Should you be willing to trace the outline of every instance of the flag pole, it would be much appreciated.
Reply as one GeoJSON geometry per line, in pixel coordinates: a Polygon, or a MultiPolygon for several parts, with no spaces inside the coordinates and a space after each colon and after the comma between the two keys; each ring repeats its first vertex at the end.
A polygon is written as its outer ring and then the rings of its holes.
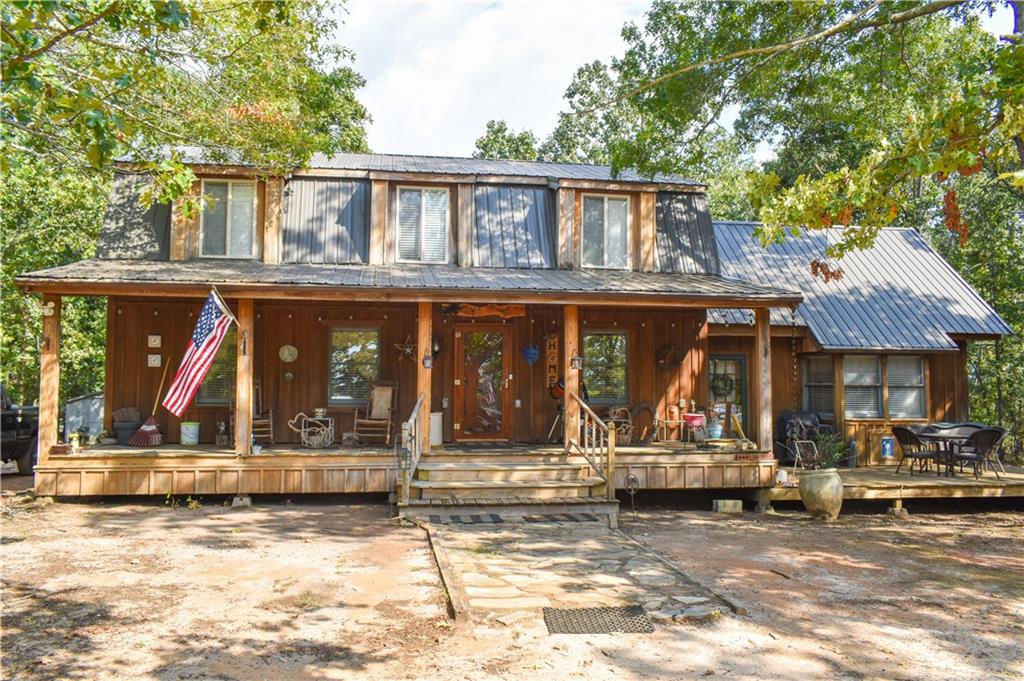
{"type": "Polygon", "coordinates": [[[227,316],[239,327],[241,327],[237,319],[233,314],[215,285],[211,285],[211,294],[215,296],[219,304],[227,316]]]}

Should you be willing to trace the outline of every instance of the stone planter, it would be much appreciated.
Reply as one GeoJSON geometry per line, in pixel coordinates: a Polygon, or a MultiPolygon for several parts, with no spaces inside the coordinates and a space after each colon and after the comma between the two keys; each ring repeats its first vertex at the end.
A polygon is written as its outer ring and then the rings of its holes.
{"type": "Polygon", "coordinates": [[[799,489],[802,502],[808,512],[815,518],[827,520],[835,520],[839,515],[843,500],[843,485],[839,474],[835,468],[820,470],[802,470],[799,477],[799,489]]]}

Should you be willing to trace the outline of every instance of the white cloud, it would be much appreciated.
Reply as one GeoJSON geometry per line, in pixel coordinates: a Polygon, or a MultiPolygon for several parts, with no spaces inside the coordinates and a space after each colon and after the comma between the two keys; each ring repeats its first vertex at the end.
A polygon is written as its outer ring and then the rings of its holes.
{"type": "Polygon", "coordinates": [[[444,3],[378,2],[355,0],[347,4],[338,40],[356,53],[355,67],[369,82],[359,95],[375,120],[369,128],[370,147],[379,152],[468,156],[489,119],[504,119],[515,129],[530,129],[543,138],[551,129],[563,104],[562,97],[576,69],[584,63],[620,55],[625,48],[619,32],[627,21],[640,19],[649,2],[444,3]]]}

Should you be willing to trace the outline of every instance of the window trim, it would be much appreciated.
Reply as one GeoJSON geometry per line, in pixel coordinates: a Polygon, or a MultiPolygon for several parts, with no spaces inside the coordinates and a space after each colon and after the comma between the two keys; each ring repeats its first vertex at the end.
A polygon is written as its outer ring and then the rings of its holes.
{"type": "Polygon", "coordinates": [[[243,180],[203,178],[201,182],[201,196],[206,197],[206,187],[208,183],[221,184],[227,184],[228,188],[225,223],[225,255],[207,254],[203,251],[205,241],[206,219],[207,214],[205,208],[200,212],[200,222],[198,246],[199,257],[205,258],[228,259],[256,259],[258,251],[259,199],[258,183],[254,180],[243,180]],[[230,244],[232,192],[235,185],[248,185],[253,187],[253,212],[252,235],[250,252],[249,256],[229,255],[230,244]]]}
{"type": "Polygon", "coordinates": [[[885,355],[870,353],[853,353],[844,355],[843,362],[843,418],[851,420],[883,420],[887,418],[887,409],[885,389],[886,382],[885,365],[885,355]],[[879,372],[879,382],[875,384],[869,384],[851,385],[847,383],[846,374],[846,359],[854,357],[867,357],[877,360],[879,372]],[[848,414],[847,390],[849,387],[858,388],[875,388],[878,396],[879,413],[875,415],[868,415],[848,414]]]}
{"type": "Polygon", "coordinates": [[[579,343],[579,351],[584,363],[583,368],[579,373],[580,381],[584,382],[584,375],[586,371],[587,363],[585,348],[585,340],[587,336],[598,335],[620,335],[625,338],[626,348],[626,355],[623,360],[625,374],[624,379],[624,395],[622,399],[607,400],[590,396],[588,403],[599,406],[616,406],[630,403],[630,364],[629,359],[631,334],[628,329],[613,327],[611,328],[589,328],[580,332],[579,343]]]}
{"type": "Polygon", "coordinates": [[[331,383],[330,376],[333,346],[332,336],[335,330],[350,331],[374,331],[377,335],[378,348],[377,357],[377,381],[382,380],[383,358],[383,329],[381,324],[366,324],[358,322],[347,323],[340,323],[336,321],[329,322],[327,337],[327,360],[326,403],[328,407],[364,407],[368,405],[369,400],[339,399],[331,398],[331,383]]]}
{"type": "Polygon", "coordinates": [[[887,420],[904,421],[917,421],[929,418],[928,385],[928,367],[926,355],[920,354],[888,354],[884,356],[885,370],[885,411],[887,420]],[[919,359],[921,366],[921,383],[914,385],[892,385],[889,379],[889,362],[892,357],[907,357],[919,359]],[[893,387],[898,388],[912,388],[920,391],[922,412],[921,416],[894,416],[891,412],[891,395],[893,387]]]}
{"type": "Polygon", "coordinates": [[[436,265],[444,265],[451,264],[451,222],[452,218],[451,193],[448,187],[443,187],[427,185],[414,185],[402,184],[396,186],[394,202],[394,262],[401,263],[436,265]],[[425,212],[423,208],[422,191],[433,191],[444,192],[446,199],[446,220],[444,232],[445,237],[444,250],[445,257],[443,261],[427,261],[422,259],[406,259],[401,257],[399,244],[400,236],[400,195],[403,190],[417,190],[421,192],[420,213],[420,221],[421,255],[422,255],[424,220],[425,212]]]}
{"type": "MultiPolygon", "coordinates": [[[[616,271],[627,271],[633,269],[632,248],[632,197],[628,194],[614,194],[594,192],[581,193],[580,200],[580,228],[579,259],[580,267],[590,269],[600,269],[616,271]],[[603,199],[603,213],[605,227],[608,223],[608,198],[626,201],[626,222],[625,226],[626,238],[625,248],[626,252],[626,263],[623,267],[611,266],[606,264],[598,265],[592,265],[584,263],[585,225],[585,202],[588,197],[595,197],[603,199]]],[[[607,262],[607,228],[604,232],[604,262],[607,262]]]]}

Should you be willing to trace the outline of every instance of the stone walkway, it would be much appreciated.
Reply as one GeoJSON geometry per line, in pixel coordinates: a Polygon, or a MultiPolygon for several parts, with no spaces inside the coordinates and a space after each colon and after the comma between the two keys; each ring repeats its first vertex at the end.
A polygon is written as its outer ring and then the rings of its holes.
{"type": "Polygon", "coordinates": [[[450,588],[458,589],[474,615],[508,624],[528,616],[540,616],[539,609],[546,607],[574,608],[608,606],[641,605],[656,622],[711,619],[729,612],[728,605],[705,589],[645,551],[620,533],[596,523],[568,523],[477,525],[442,525],[433,527],[435,546],[446,555],[452,569],[450,588]]]}

